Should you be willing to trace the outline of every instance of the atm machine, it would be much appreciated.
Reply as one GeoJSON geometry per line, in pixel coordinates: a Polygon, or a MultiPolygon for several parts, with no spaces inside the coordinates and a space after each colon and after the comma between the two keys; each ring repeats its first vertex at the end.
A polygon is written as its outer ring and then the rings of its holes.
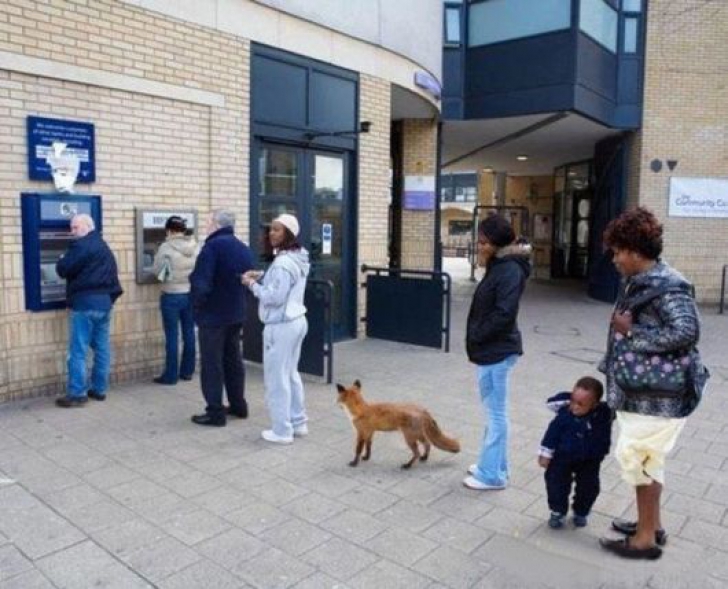
{"type": "Polygon", "coordinates": [[[65,252],[72,237],[70,233],[70,219],[76,214],[88,213],[94,220],[97,232],[102,230],[101,196],[96,195],[86,195],[51,193],[21,193],[23,253],[25,300],[26,309],[30,311],[41,311],[66,307],[65,280],[59,277],[56,271],[56,263],[65,252]]]}

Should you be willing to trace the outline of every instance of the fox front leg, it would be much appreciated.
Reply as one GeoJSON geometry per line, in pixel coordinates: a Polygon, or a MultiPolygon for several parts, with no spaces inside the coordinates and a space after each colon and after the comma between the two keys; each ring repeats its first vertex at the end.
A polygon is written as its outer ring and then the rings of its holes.
{"type": "Polygon", "coordinates": [[[365,444],[364,438],[358,435],[355,450],[355,456],[353,460],[349,462],[349,466],[354,467],[358,465],[361,454],[365,444]]]}

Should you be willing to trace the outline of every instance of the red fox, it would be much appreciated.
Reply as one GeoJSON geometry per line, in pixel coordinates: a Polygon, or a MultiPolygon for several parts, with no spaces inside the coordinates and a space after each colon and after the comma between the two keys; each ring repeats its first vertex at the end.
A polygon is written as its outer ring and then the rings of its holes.
{"type": "Polygon", "coordinates": [[[399,429],[404,436],[406,442],[412,451],[413,457],[401,467],[408,470],[417,460],[427,461],[432,444],[442,450],[457,454],[461,449],[458,441],[443,434],[437,423],[427,410],[417,405],[411,404],[380,403],[369,404],[363,399],[360,380],[356,380],[350,389],[338,383],[338,402],[347,413],[357,434],[355,456],[349,465],[353,467],[358,465],[359,459],[368,460],[371,455],[372,438],[376,431],[393,431],[399,429]],[[418,442],[424,446],[424,453],[420,453],[418,442]]]}

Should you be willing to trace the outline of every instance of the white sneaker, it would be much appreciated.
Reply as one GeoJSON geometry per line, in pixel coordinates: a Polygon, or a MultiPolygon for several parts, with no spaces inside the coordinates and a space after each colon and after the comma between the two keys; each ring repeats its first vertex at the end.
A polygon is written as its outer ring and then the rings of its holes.
{"type": "Polygon", "coordinates": [[[265,440],[269,442],[288,445],[293,443],[293,436],[288,437],[280,436],[274,433],[273,430],[265,430],[261,433],[261,437],[265,440]]]}
{"type": "Polygon", "coordinates": [[[302,424],[293,428],[293,433],[294,437],[304,437],[308,436],[309,432],[309,430],[306,423],[302,424]]]}
{"type": "Polygon", "coordinates": [[[469,475],[474,476],[477,471],[478,465],[476,464],[472,464],[468,467],[467,472],[469,475]]]}
{"type": "Polygon", "coordinates": [[[469,489],[482,491],[485,490],[502,490],[506,488],[505,485],[499,485],[499,486],[483,483],[474,477],[472,476],[467,476],[463,481],[463,485],[469,489]]]}

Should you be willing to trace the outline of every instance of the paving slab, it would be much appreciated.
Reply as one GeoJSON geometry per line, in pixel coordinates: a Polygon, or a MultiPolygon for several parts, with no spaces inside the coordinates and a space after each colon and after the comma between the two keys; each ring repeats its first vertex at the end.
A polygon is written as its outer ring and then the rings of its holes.
{"type": "Polygon", "coordinates": [[[607,533],[612,517],[635,517],[633,490],[622,482],[617,463],[609,456],[603,466],[602,489],[586,529],[549,530],[543,473],[534,460],[540,439],[552,415],[543,405],[546,398],[586,374],[598,375],[595,365],[603,349],[611,306],[588,299],[581,284],[530,282],[519,318],[526,351],[513,372],[511,406],[511,482],[505,491],[478,493],[461,485],[467,467],[476,459],[484,428],[473,368],[463,352],[464,323],[474,287],[463,268],[454,268],[451,353],[365,338],[335,346],[335,381],[348,383],[361,378],[366,399],[422,403],[435,415],[444,431],[460,440],[463,452],[455,456],[434,450],[430,460],[405,472],[399,468],[409,452],[399,433],[377,435],[372,460],[352,469],[353,437],[349,421],[337,405],[335,387],[305,376],[311,435],[287,447],[269,447],[259,436],[267,424],[261,367],[249,364],[246,384],[251,418],[229,422],[226,428],[199,428],[188,419],[203,406],[198,380],[166,388],[147,383],[112,387],[107,401],[69,412],[56,408],[50,399],[33,399],[0,405],[0,585],[5,588],[124,587],[339,588],[545,588],[654,589],[728,586],[728,369],[722,373],[728,351],[728,317],[704,308],[701,350],[714,375],[704,402],[688,422],[668,462],[662,516],[670,535],[663,559],[654,563],[626,563],[599,550],[598,538],[607,533]]]}

